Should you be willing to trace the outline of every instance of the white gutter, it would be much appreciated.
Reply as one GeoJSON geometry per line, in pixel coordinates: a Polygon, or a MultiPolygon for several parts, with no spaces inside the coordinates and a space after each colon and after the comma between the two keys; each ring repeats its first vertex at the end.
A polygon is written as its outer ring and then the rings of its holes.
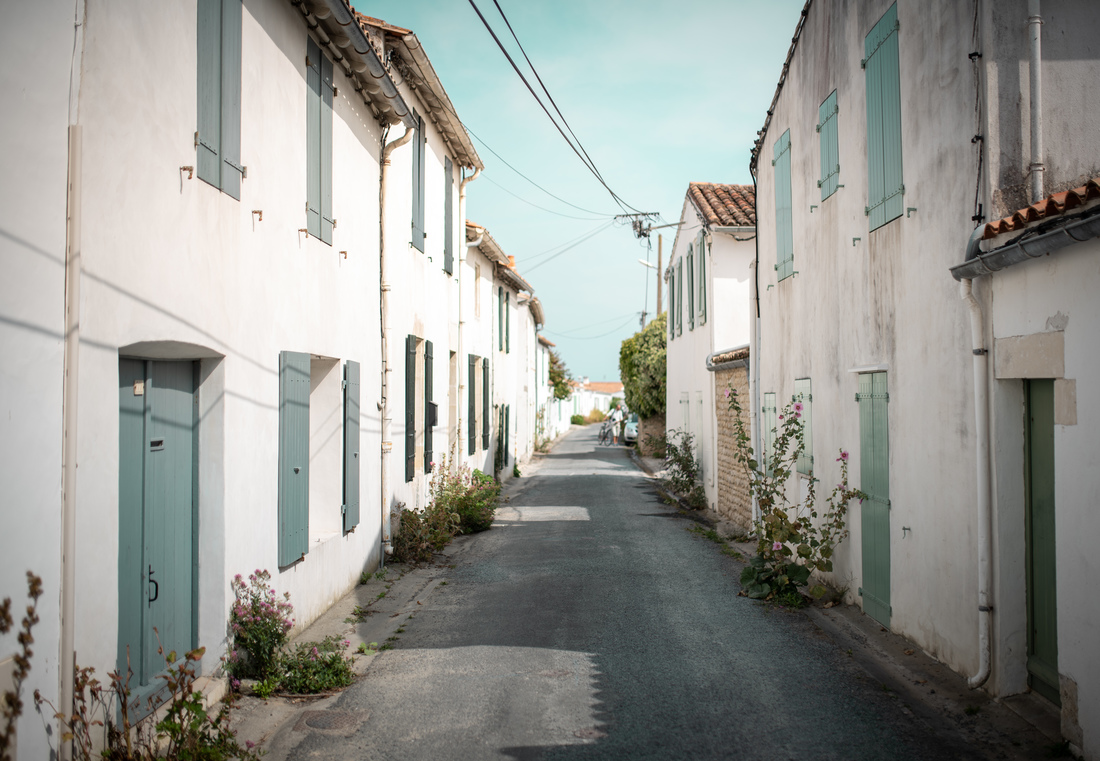
{"type": "Polygon", "coordinates": [[[1041,27],[1043,23],[1040,10],[1040,0],[1028,0],[1030,105],[1031,185],[1031,203],[1036,203],[1045,197],[1044,182],[1042,108],[1042,71],[1041,48],[1041,27]]]}
{"type": "Polygon", "coordinates": [[[729,234],[754,234],[756,230],[755,226],[712,226],[710,231],[729,234]]]}
{"type": "MultiPolygon", "coordinates": [[[[466,241],[466,186],[480,176],[481,168],[476,168],[472,175],[461,180],[459,190],[459,210],[458,219],[461,239],[465,245],[459,247],[457,268],[459,275],[458,306],[459,321],[458,338],[458,362],[459,398],[456,405],[456,437],[457,457],[461,460],[461,453],[464,449],[464,439],[462,431],[463,415],[462,395],[466,385],[464,381],[468,376],[468,366],[464,366],[464,333],[465,323],[463,309],[463,276],[468,248],[479,246],[484,236],[480,234],[475,241],[470,242],[466,241]]],[[[475,391],[470,388],[465,392],[471,395],[475,391]]],[[[478,287],[475,281],[474,288],[478,287]]]]}
{"type": "Polygon", "coordinates": [[[380,239],[379,257],[380,291],[380,331],[382,364],[381,373],[381,398],[379,402],[379,409],[381,413],[381,471],[380,484],[381,506],[381,535],[382,551],[381,564],[385,564],[385,556],[393,552],[390,537],[389,514],[387,502],[387,455],[392,449],[393,443],[389,436],[390,428],[390,420],[388,408],[388,375],[391,371],[389,360],[387,328],[388,294],[390,287],[386,277],[385,198],[387,170],[390,163],[390,156],[395,149],[409,142],[415,133],[415,129],[407,126],[403,135],[384,146],[380,162],[379,219],[380,239]]]}
{"type": "MultiPolygon", "coordinates": [[[[754,305],[753,316],[753,328],[750,334],[750,354],[751,363],[749,369],[751,420],[751,443],[754,455],[758,462],[763,462],[761,446],[759,386],[760,360],[759,350],[760,344],[760,322],[759,298],[756,273],[751,278],[751,297],[754,305]]],[[[758,499],[754,492],[752,502],[752,519],[754,523],[761,517],[758,499]]],[[[756,270],[758,262],[754,261],[750,266],[756,270]]]]}
{"type": "Polygon", "coordinates": [[[978,518],[978,552],[979,672],[967,680],[971,689],[981,687],[989,677],[991,668],[992,556],[992,509],[990,487],[989,411],[988,406],[988,352],[984,347],[984,323],[982,310],[972,291],[972,280],[966,278],[960,282],[960,295],[969,308],[973,362],[976,453],[976,475],[978,518]]]}

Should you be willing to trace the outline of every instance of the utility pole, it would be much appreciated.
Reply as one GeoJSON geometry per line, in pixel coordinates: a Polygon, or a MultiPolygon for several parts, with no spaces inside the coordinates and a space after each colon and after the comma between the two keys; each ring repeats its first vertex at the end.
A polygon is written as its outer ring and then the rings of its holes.
{"type": "Polygon", "coordinates": [[[662,251],[663,237],[660,233],[658,236],[658,252],[657,269],[658,273],[657,288],[657,294],[656,315],[661,314],[662,298],[662,251]]]}

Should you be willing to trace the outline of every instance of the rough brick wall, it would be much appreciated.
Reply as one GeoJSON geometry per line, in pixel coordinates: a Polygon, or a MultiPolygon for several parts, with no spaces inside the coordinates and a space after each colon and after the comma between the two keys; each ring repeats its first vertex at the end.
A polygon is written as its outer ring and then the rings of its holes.
{"type": "Polygon", "coordinates": [[[648,446],[648,436],[659,437],[665,433],[666,418],[664,414],[661,414],[646,418],[640,418],[639,423],[639,448],[642,456],[650,457],[655,455],[652,447],[648,446]]]}
{"type": "Polygon", "coordinates": [[[743,367],[714,371],[717,430],[717,513],[746,533],[751,527],[751,499],[748,483],[748,477],[743,466],[735,460],[735,442],[734,413],[729,409],[725,391],[728,387],[736,388],[742,407],[742,417],[747,433],[750,427],[751,413],[747,369],[743,367]]]}

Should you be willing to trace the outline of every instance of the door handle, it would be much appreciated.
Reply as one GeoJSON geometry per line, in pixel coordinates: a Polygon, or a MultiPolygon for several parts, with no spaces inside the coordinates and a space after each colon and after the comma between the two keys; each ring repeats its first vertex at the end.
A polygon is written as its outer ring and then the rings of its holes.
{"type": "Polygon", "coordinates": [[[159,585],[157,581],[153,579],[153,571],[150,564],[148,572],[148,580],[153,586],[152,596],[148,598],[148,603],[150,604],[158,599],[159,595],[159,585]]]}

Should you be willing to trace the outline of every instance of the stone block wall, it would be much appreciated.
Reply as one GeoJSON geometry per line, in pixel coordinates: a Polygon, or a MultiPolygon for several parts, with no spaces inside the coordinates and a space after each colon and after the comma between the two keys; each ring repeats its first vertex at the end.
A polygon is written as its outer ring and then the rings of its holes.
{"type": "Polygon", "coordinates": [[[650,457],[656,456],[652,447],[648,446],[649,436],[658,437],[665,434],[666,419],[664,414],[659,414],[651,417],[639,419],[639,427],[638,438],[639,450],[642,456],[650,457]]]}
{"type": "Polygon", "coordinates": [[[735,460],[736,443],[734,423],[735,415],[729,408],[725,392],[728,387],[736,389],[742,408],[742,418],[747,432],[750,428],[751,415],[747,367],[728,368],[714,371],[717,430],[717,514],[745,533],[751,528],[752,516],[752,506],[748,476],[744,467],[735,460]]]}

